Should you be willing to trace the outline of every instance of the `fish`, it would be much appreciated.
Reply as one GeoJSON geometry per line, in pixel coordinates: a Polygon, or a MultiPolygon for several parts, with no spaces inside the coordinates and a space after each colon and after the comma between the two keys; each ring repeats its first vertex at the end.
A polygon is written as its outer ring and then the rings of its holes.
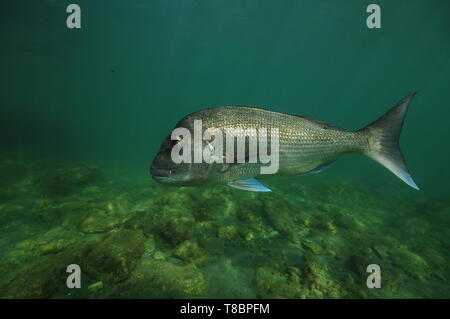
{"type": "MultiPolygon", "coordinates": [[[[299,176],[320,173],[341,156],[351,153],[363,154],[385,167],[413,189],[420,190],[408,171],[399,144],[400,135],[409,104],[417,92],[414,92],[401,100],[383,115],[363,128],[356,130],[346,130],[334,125],[302,116],[282,113],[256,107],[244,106],[228,106],[204,109],[187,115],[176,124],[175,128],[183,128],[189,133],[194,133],[194,122],[201,123],[202,132],[211,128],[218,129],[225,133],[236,128],[249,129],[257,132],[263,128],[271,131],[267,135],[267,146],[273,146],[272,137],[277,137],[277,149],[271,151],[271,155],[276,155],[278,159],[278,170],[272,175],[281,176],[299,176]]],[[[211,148],[214,160],[197,162],[193,161],[177,162],[173,160],[173,149],[183,141],[181,135],[177,137],[171,133],[163,141],[150,167],[150,175],[159,183],[177,186],[197,186],[225,184],[241,190],[261,192],[271,192],[270,188],[266,187],[260,180],[263,176],[261,168],[268,165],[259,161],[249,161],[248,155],[239,161],[235,146],[231,147],[215,148],[211,146],[211,140],[201,140],[202,149],[211,148]],[[227,159],[230,154],[235,157],[230,161],[227,159]]],[[[245,142],[245,152],[249,153],[251,139],[247,136],[241,136],[245,142]]]]}

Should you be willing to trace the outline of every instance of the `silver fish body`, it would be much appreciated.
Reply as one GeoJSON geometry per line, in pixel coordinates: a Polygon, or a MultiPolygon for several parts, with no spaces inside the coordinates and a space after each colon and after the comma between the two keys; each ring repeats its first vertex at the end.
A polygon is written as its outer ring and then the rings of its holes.
{"type": "MultiPolygon", "coordinates": [[[[326,123],[304,117],[276,112],[253,107],[233,106],[208,109],[187,115],[175,126],[187,128],[192,133],[194,129],[194,120],[200,120],[204,129],[217,128],[224,132],[238,128],[243,130],[252,129],[254,133],[261,129],[267,129],[268,135],[268,148],[271,149],[271,129],[278,129],[278,150],[279,168],[275,175],[291,176],[320,171],[342,155],[349,153],[362,153],[372,158],[383,165],[412,187],[418,188],[407,171],[398,143],[404,117],[408,106],[414,94],[411,94],[397,104],[384,115],[364,128],[356,131],[348,131],[326,123]]],[[[216,163],[212,164],[204,163],[176,164],[170,163],[169,154],[170,148],[174,143],[169,135],[163,143],[153,162],[151,169],[152,175],[159,181],[181,185],[228,184],[242,189],[255,190],[252,185],[242,188],[241,182],[261,175],[261,166],[268,165],[259,162],[255,163],[216,163]],[[165,172],[162,177],[160,172],[165,172]]],[[[248,134],[241,130],[234,130],[233,135],[248,134]]],[[[225,146],[221,155],[225,158],[228,153],[225,146]]],[[[248,153],[248,136],[244,135],[246,139],[246,153],[248,153]]]]}

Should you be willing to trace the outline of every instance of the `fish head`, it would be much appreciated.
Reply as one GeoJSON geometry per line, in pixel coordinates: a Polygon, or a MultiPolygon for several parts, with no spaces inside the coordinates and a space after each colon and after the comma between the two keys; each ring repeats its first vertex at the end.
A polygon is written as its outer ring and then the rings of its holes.
{"type": "Polygon", "coordinates": [[[150,172],[153,178],[160,183],[184,186],[195,186],[204,185],[225,184],[247,173],[243,164],[237,165],[233,163],[236,161],[228,161],[227,152],[227,147],[224,143],[227,133],[215,135],[216,130],[213,118],[215,112],[210,110],[206,110],[195,113],[189,115],[180,120],[172,131],[163,141],[158,152],[155,157],[150,168],[150,172]],[[191,154],[181,162],[173,159],[173,151],[175,146],[179,143],[183,145],[183,157],[185,149],[191,154]],[[200,160],[195,160],[195,154],[198,154],[199,150],[202,155],[200,160]],[[207,130],[212,135],[207,138],[203,138],[207,130]],[[222,143],[222,147],[216,147],[214,142],[222,143]],[[181,129],[185,131],[175,131],[181,129]],[[196,138],[196,134],[201,136],[196,138]]]}
{"type": "MultiPolygon", "coordinates": [[[[172,140],[170,134],[162,143],[159,150],[152,163],[150,169],[150,173],[155,180],[160,183],[181,186],[194,186],[203,185],[209,183],[214,183],[218,180],[229,165],[230,164],[208,163],[203,161],[200,163],[194,163],[193,159],[188,163],[184,162],[180,163],[175,162],[172,157],[172,148],[179,142],[176,140],[172,140]]],[[[191,149],[191,154],[193,154],[193,149],[191,149]]],[[[207,146],[206,145],[203,141],[203,146],[207,146]]]]}
{"type": "Polygon", "coordinates": [[[189,171],[190,171],[189,164],[183,163],[178,164],[173,161],[171,155],[172,148],[176,145],[177,141],[175,140],[171,140],[170,135],[164,139],[161,145],[159,150],[152,162],[150,169],[150,173],[154,180],[161,183],[168,184],[179,184],[187,180],[189,171]]]}

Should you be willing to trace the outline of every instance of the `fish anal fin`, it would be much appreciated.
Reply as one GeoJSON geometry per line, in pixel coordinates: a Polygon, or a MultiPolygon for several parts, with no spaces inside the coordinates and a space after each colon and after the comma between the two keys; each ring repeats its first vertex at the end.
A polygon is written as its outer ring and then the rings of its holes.
{"type": "Polygon", "coordinates": [[[325,163],[321,164],[315,168],[309,171],[295,175],[298,176],[303,176],[312,174],[316,174],[320,173],[331,165],[334,161],[335,160],[333,160],[325,163]]]}

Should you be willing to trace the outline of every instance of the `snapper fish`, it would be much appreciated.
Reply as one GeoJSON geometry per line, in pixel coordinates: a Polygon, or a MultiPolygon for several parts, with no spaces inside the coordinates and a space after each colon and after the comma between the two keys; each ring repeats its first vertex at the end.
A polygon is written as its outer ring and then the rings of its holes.
{"type": "MultiPolygon", "coordinates": [[[[183,136],[177,136],[172,133],[165,138],[150,167],[150,173],[157,182],[171,185],[190,186],[225,184],[241,190],[264,192],[272,191],[256,179],[263,176],[262,168],[267,166],[267,162],[249,160],[251,134],[257,133],[263,128],[269,131],[266,136],[266,146],[271,147],[277,144],[275,149],[271,149],[271,159],[277,159],[277,171],[272,175],[287,176],[312,174],[321,172],[342,155],[352,153],[364,154],[385,167],[413,189],[419,189],[407,169],[399,144],[399,139],[409,104],[417,92],[405,97],[383,115],[363,128],[353,131],[343,129],[331,124],[301,116],[281,113],[254,107],[242,106],[229,106],[206,109],[187,115],[178,122],[175,128],[184,128],[186,133],[195,134],[195,122],[200,123],[202,132],[212,128],[217,129],[224,133],[222,139],[233,133],[232,137],[244,141],[246,156],[239,158],[235,145],[220,148],[213,146],[212,139],[203,139],[199,142],[203,150],[211,150],[211,161],[191,161],[179,162],[173,160],[173,149],[183,142],[183,136]],[[275,128],[277,135],[273,134],[275,128]]],[[[183,153],[189,158],[194,157],[191,153],[195,151],[195,145],[184,145],[183,153]]],[[[213,141],[221,142],[216,135],[213,141]]],[[[256,140],[260,141],[262,136],[257,136],[256,140]]],[[[184,139],[192,141],[191,137],[184,139]]]]}

